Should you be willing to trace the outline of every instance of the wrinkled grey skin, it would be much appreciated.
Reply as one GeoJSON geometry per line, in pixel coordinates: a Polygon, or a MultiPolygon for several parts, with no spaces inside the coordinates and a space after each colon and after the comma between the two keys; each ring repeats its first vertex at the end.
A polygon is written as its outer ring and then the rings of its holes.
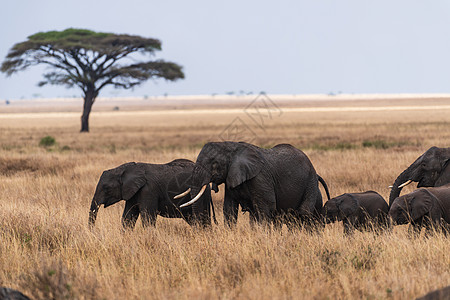
{"type": "Polygon", "coordinates": [[[251,225],[255,222],[267,224],[271,222],[278,226],[288,219],[299,224],[319,217],[322,206],[322,197],[318,185],[319,179],[324,186],[329,199],[328,189],[325,182],[317,174],[312,164],[306,155],[301,151],[288,144],[282,144],[269,149],[260,148],[254,145],[242,142],[213,142],[205,144],[198,156],[192,178],[191,197],[195,197],[202,186],[211,182],[216,185],[225,184],[225,192],[223,212],[226,225],[233,226],[237,221],[239,204],[244,211],[250,212],[250,219],[251,225]]]}
{"type": "Polygon", "coordinates": [[[382,196],[374,191],[367,191],[362,193],[346,193],[336,197],[326,202],[323,208],[322,213],[325,218],[326,223],[329,223],[339,221],[343,221],[344,229],[344,233],[347,234],[351,233],[355,229],[362,230],[385,229],[389,228],[390,224],[387,216],[389,209],[388,205],[382,196]]]}
{"type": "Polygon", "coordinates": [[[405,170],[398,176],[393,185],[389,199],[389,206],[391,206],[395,198],[399,196],[402,188],[399,188],[400,185],[409,180],[416,182],[418,182],[417,187],[438,187],[450,183],[450,148],[444,148],[432,147],[418,158],[405,170]]]}
{"type": "Polygon", "coordinates": [[[29,300],[31,299],[20,292],[19,291],[4,287],[0,287],[0,300],[29,300]]]}
{"type": "Polygon", "coordinates": [[[450,221],[450,184],[438,187],[419,189],[395,199],[389,211],[389,215],[392,219],[395,225],[401,225],[411,223],[415,233],[419,233],[424,225],[428,233],[434,228],[446,232],[450,221]]]}
{"type": "Polygon", "coordinates": [[[94,225],[99,207],[103,204],[105,208],[121,200],[126,200],[125,208],[122,217],[122,224],[124,228],[134,228],[137,219],[140,214],[143,226],[155,225],[157,215],[172,218],[184,218],[190,225],[197,224],[205,226],[211,225],[210,214],[211,192],[208,186],[197,206],[197,210],[190,206],[180,209],[179,205],[191,200],[189,194],[182,198],[173,201],[173,197],[187,190],[190,177],[194,168],[194,163],[188,160],[178,159],[166,164],[126,163],[116,168],[104,171],[99,180],[91,205],[89,217],[89,226],[94,225]]]}

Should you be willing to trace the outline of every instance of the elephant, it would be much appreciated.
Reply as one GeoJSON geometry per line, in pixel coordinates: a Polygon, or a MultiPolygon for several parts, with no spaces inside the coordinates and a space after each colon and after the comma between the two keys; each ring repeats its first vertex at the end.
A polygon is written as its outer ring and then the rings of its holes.
{"type": "Polygon", "coordinates": [[[391,206],[395,198],[399,196],[402,188],[412,182],[418,182],[417,187],[438,187],[450,183],[450,148],[445,148],[431,147],[417,159],[397,177],[392,187],[389,199],[389,206],[391,206]]]}
{"type": "Polygon", "coordinates": [[[388,217],[389,208],[387,203],[381,195],[374,191],[368,191],[360,193],[346,193],[331,199],[325,203],[322,212],[326,223],[331,223],[337,221],[343,221],[344,229],[344,233],[348,234],[352,232],[354,228],[359,230],[378,229],[386,229],[390,227],[390,223],[388,217]]]}
{"type": "Polygon", "coordinates": [[[450,286],[447,286],[440,289],[434,290],[419,298],[416,298],[416,300],[446,300],[450,299],[450,286]]]}
{"type": "Polygon", "coordinates": [[[4,287],[0,287],[0,300],[29,300],[31,299],[20,292],[19,291],[4,287]]]}
{"type": "Polygon", "coordinates": [[[408,194],[396,198],[389,210],[389,214],[395,225],[411,224],[415,233],[419,234],[424,225],[428,233],[434,228],[442,230],[446,234],[450,220],[450,184],[438,187],[426,188],[418,189],[408,194]]]}
{"type": "Polygon", "coordinates": [[[143,226],[155,225],[157,215],[172,218],[183,218],[191,225],[197,224],[205,226],[211,226],[210,208],[212,204],[211,192],[208,186],[196,207],[179,208],[180,204],[190,200],[190,196],[185,194],[172,201],[174,196],[185,190],[190,177],[195,165],[191,160],[178,159],[165,164],[154,164],[129,162],[112,169],[104,171],[99,180],[91,204],[89,216],[89,224],[91,228],[94,226],[99,207],[103,204],[105,208],[121,200],[125,200],[126,202],[122,217],[122,224],[124,228],[134,228],[137,219],[140,214],[143,226]]]}
{"type": "Polygon", "coordinates": [[[322,204],[322,196],[317,182],[321,182],[325,189],[328,199],[330,198],[328,188],[325,182],[316,172],[309,158],[300,150],[288,144],[279,144],[270,149],[264,149],[248,143],[240,142],[222,141],[224,142],[210,142],[204,145],[197,158],[195,167],[192,173],[190,194],[194,199],[181,206],[195,205],[198,198],[210,182],[219,185],[225,183],[225,191],[223,211],[225,226],[234,226],[237,221],[239,204],[244,212],[248,211],[250,215],[250,223],[269,224],[273,223],[278,228],[285,222],[289,225],[319,221],[322,204]]]}

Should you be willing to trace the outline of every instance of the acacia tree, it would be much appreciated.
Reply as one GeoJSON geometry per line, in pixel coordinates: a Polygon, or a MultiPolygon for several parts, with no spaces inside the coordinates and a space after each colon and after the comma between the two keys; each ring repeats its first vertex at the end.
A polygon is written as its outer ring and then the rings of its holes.
{"type": "Polygon", "coordinates": [[[69,28],[63,31],[56,31],[40,32],[29,36],[27,41],[15,44],[10,50],[5,60],[1,66],[1,71],[9,75],[24,70],[31,66],[43,64],[49,66],[49,71],[43,74],[44,79],[37,84],[42,87],[47,84],[62,85],[70,88],[76,86],[82,90],[84,100],[83,113],[81,119],[81,132],[89,132],[89,116],[93,104],[101,89],[108,85],[118,88],[128,89],[136,86],[151,78],[162,78],[172,81],[184,78],[181,66],[172,62],[167,62],[163,60],[137,61],[137,54],[143,55],[148,54],[152,57],[156,51],[162,50],[160,40],[131,35],[96,32],[89,30],[69,28]]]}

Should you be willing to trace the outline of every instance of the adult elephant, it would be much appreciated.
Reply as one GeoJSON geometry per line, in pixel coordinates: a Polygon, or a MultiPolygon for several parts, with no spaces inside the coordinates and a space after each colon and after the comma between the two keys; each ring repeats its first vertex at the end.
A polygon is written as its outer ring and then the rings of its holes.
{"type": "Polygon", "coordinates": [[[92,228],[95,223],[99,207],[103,204],[105,208],[124,199],[126,202],[122,217],[122,225],[126,228],[134,228],[137,219],[140,214],[143,226],[155,225],[157,215],[172,218],[183,218],[191,225],[197,223],[204,226],[210,226],[210,208],[212,201],[209,187],[208,186],[199,201],[198,205],[179,209],[181,204],[191,199],[188,193],[173,200],[174,196],[186,190],[188,182],[195,165],[191,160],[178,159],[166,164],[152,164],[131,162],[103,172],[97,185],[90,209],[89,218],[89,224],[92,228]]]}
{"type": "Polygon", "coordinates": [[[444,185],[450,182],[450,148],[445,148],[431,147],[398,176],[393,185],[390,193],[389,202],[389,206],[391,206],[395,198],[399,196],[402,189],[404,187],[412,182],[418,182],[417,187],[435,187],[444,185]]]}
{"type": "Polygon", "coordinates": [[[237,222],[239,204],[243,211],[249,211],[251,222],[255,221],[262,223],[279,220],[281,216],[288,216],[296,221],[310,221],[315,218],[319,218],[322,206],[322,197],[318,185],[319,180],[324,187],[329,200],[329,193],[326,183],[316,172],[311,162],[303,152],[288,144],[281,144],[269,149],[265,149],[243,142],[210,142],[205,145],[199,154],[192,175],[191,188],[191,195],[193,199],[181,207],[196,203],[210,182],[217,185],[225,183],[224,212],[225,225],[231,225],[237,222]]]}
{"type": "Polygon", "coordinates": [[[426,188],[419,189],[395,199],[389,211],[389,215],[392,219],[395,225],[401,225],[409,223],[412,224],[415,232],[419,232],[424,225],[429,232],[433,228],[441,228],[446,232],[448,224],[450,221],[450,184],[438,187],[426,188]]]}

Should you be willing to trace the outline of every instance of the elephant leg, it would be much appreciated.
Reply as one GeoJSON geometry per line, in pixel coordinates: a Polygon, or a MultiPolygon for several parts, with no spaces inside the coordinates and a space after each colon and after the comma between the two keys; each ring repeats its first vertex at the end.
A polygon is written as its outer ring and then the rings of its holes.
{"type": "Polygon", "coordinates": [[[276,207],[271,205],[272,200],[268,200],[265,198],[259,198],[254,205],[254,212],[256,217],[256,221],[260,224],[267,226],[270,225],[273,220],[273,218],[274,212],[276,207]]]}
{"type": "Polygon", "coordinates": [[[354,216],[350,219],[354,229],[358,230],[362,232],[364,231],[371,232],[375,232],[376,225],[375,223],[375,219],[370,218],[366,215],[357,215],[359,216],[354,216]]]}
{"type": "Polygon", "coordinates": [[[303,226],[309,222],[306,218],[306,221],[301,214],[297,211],[291,210],[289,210],[289,212],[285,214],[284,219],[286,223],[289,230],[290,231],[298,230],[302,228],[307,228],[308,230],[309,226],[303,226]]]}
{"type": "Polygon", "coordinates": [[[441,216],[435,216],[433,217],[427,216],[425,217],[424,218],[424,222],[423,222],[426,229],[426,236],[430,236],[437,232],[442,233],[447,236],[446,228],[445,224],[447,223],[443,220],[442,220],[441,216]]]}
{"type": "Polygon", "coordinates": [[[377,217],[377,221],[378,229],[380,232],[392,232],[392,228],[390,220],[388,216],[384,213],[380,213],[377,217]]]}
{"type": "Polygon", "coordinates": [[[423,224],[423,218],[418,219],[418,220],[411,222],[411,224],[408,229],[408,235],[412,238],[418,237],[420,234],[423,224]]]}
{"type": "Polygon", "coordinates": [[[322,206],[322,197],[319,189],[317,184],[311,183],[306,189],[303,197],[302,202],[299,208],[300,220],[305,229],[312,232],[316,229],[321,228],[321,222],[320,210],[322,206]]]}
{"type": "Polygon", "coordinates": [[[447,236],[447,222],[440,216],[433,222],[436,230],[437,230],[445,236],[447,236]]]}
{"type": "Polygon", "coordinates": [[[344,230],[344,234],[347,235],[351,235],[353,232],[355,228],[353,224],[347,219],[345,219],[343,220],[344,230]]]}
{"type": "Polygon", "coordinates": [[[145,228],[149,226],[155,226],[156,224],[157,213],[155,212],[151,212],[145,211],[141,213],[142,226],[145,228]]]}
{"type": "Polygon", "coordinates": [[[436,231],[437,230],[439,230],[439,227],[438,222],[435,222],[428,217],[425,217],[423,223],[424,228],[425,226],[425,236],[428,237],[432,236],[436,231]]]}
{"type": "Polygon", "coordinates": [[[367,231],[371,231],[372,229],[372,225],[370,221],[366,221],[368,222],[356,222],[352,223],[352,225],[354,229],[362,232],[367,231]]]}
{"type": "Polygon", "coordinates": [[[282,229],[283,224],[285,219],[284,213],[280,214],[279,214],[273,217],[273,226],[274,230],[281,231],[282,229]]]}
{"type": "MultiPolygon", "coordinates": [[[[144,228],[148,226],[156,226],[156,220],[158,212],[158,204],[160,201],[159,197],[156,193],[156,191],[152,191],[145,185],[137,195],[138,199],[139,208],[141,215],[142,224],[144,228]]],[[[161,200],[162,203],[165,200],[161,200]]]]}
{"type": "Polygon", "coordinates": [[[224,204],[223,208],[224,220],[225,226],[230,227],[234,227],[237,223],[239,205],[238,201],[231,196],[229,191],[226,190],[225,193],[224,204]]]}
{"type": "Polygon", "coordinates": [[[249,224],[252,230],[253,229],[254,229],[256,224],[259,222],[257,214],[253,211],[249,211],[249,224]]]}
{"type": "Polygon", "coordinates": [[[135,225],[139,215],[139,207],[138,205],[135,197],[134,197],[127,201],[126,202],[122,217],[122,225],[124,229],[133,229],[135,225]]]}
{"type": "Polygon", "coordinates": [[[250,201],[252,205],[254,214],[256,215],[256,221],[260,224],[268,226],[273,222],[273,218],[276,214],[276,200],[275,193],[274,189],[265,182],[263,178],[259,180],[253,182],[251,188],[249,189],[250,197],[250,201]]]}

